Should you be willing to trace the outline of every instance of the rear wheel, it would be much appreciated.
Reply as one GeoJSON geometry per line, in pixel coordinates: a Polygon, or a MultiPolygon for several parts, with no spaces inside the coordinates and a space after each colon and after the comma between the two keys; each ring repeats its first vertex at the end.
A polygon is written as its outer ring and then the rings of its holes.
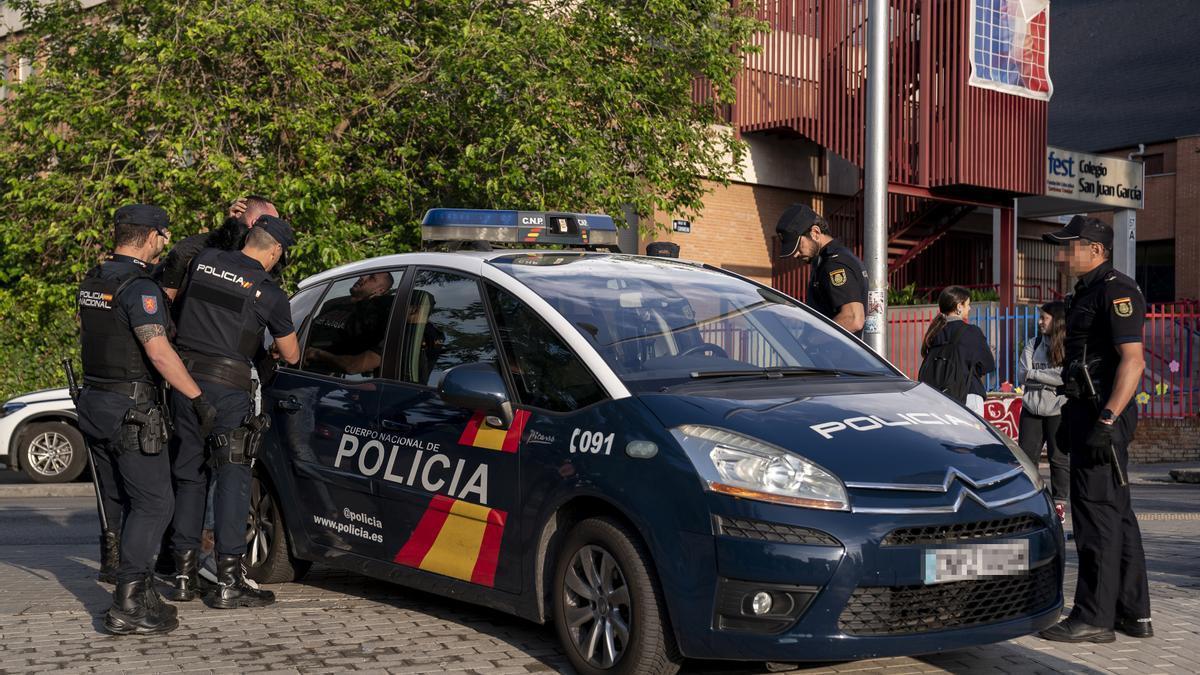
{"type": "Polygon", "coordinates": [[[665,607],[649,555],[635,534],[620,522],[609,518],[591,518],[578,523],[568,534],[557,559],[554,583],[554,622],[562,645],[575,669],[583,674],[636,673],[670,674],[677,672],[681,660],[669,624],[665,607]]]}
{"type": "Polygon", "coordinates": [[[311,568],[311,562],[296,558],[291,555],[288,536],[275,496],[267,483],[255,474],[251,482],[250,505],[247,532],[247,551],[244,558],[247,577],[261,583],[281,583],[299,579],[311,568]]]}
{"type": "Polygon", "coordinates": [[[81,433],[69,423],[55,421],[31,423],[22,431],[18,445],[18,454],[21,470],[35,483],[59,483],[73,481],[81,474],[87,463],[86,449],[81,433]]]}

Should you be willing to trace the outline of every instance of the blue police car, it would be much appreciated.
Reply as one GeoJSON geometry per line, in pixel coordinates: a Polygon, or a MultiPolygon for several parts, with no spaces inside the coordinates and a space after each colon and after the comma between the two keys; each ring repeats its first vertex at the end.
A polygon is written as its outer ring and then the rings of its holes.
{"type": "MultiPolygon", "coordinates": [[[[302,361],[274,372],[262,393],[274,421],[257,466],[251,568],[260,581],[290,580],[316,561],[554,624],[571,662],[582,673],[674,672],[682,657],[769,661],[841,660],[957,649],[1026,635],[1055,623],[1062,604],[1063,534],[1037,471],[1013,443],[956,403],[906,377],[836,325],[777,291],[720,269],[674,260],[580,250],[500,250],[386,255],[332,269],[303,281],[291,304],[303,347],[302,361]]],[[[615,245],[616,228],[607,216],[507,211],[432,210],[422,231],[427,240],[591,247],[615,245]]]]}

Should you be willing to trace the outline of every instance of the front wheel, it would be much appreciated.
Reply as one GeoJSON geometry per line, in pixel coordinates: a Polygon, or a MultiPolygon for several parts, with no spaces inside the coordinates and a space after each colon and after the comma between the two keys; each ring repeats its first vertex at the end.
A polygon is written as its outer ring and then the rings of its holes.
{"type": "Polygon", "coordinates": [[[311,568],[311,562],[293,557],[290,552],[288,536],[275,496],[266,482],[256,475],[252,478],[247,531],[247,552],[244,557],[247,577],[262,583],[282,583],[300,579],[311,568]]]}
{"type": "Polygon", "coordinates": [[[578,523],[568,534],[557,558],[554,582],[554,621],[559,638],[574,668],[583,674],[676,673],[681,661],[669,624],[666,610],[650,557],[636,535],[626,526],[610,518],[591,518],[578,523]]]}
{"type": "Polygon", "coordinates": [[[18,455],[20,466],[31,481],[38,483],[60,483],[73,481],[81,474],[87,464],[86,448],[81,434],[73,425],[63,422],[51,421],[31,423],[21,434],[18,446],[18,455]]]}

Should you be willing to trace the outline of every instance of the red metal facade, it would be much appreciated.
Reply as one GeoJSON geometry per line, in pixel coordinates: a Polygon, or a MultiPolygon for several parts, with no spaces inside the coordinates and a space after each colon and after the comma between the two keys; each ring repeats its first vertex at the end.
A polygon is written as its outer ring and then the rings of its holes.
{"type": "MultiPolygon", "coordinates": [[[[1043,189],[1047,109],[1046,102],[968,86],[971,3],[967,0],[892,0],[889,76],[890,114],[889,179],[892,183],[936,190],[947,195],[997,202],[1021,194],[1039,194],[1043,189]]],[[[769,24],[771,30],[755,37],[762,52],[747,56],[744,70],[737,79],[735,102],[728,111],[729,122],[742,132],[789,131],[802,135],[861,166],[864,156],[866,77],[866,3],[862,0],[764,0],[758,3],[756,15],[769,24]]]]}

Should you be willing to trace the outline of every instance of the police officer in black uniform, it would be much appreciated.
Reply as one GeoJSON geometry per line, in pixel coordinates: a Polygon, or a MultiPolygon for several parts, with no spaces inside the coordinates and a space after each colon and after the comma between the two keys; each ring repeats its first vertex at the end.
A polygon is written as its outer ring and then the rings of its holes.
{"type": "Polygon", "coordinates": [[[214,248],[229,251],[240,250],[251,225],[262,215],[279,216],[275,206],[268,198],[256,195],[250,195],[236,200],[230,208],[226,218],[219,229],[186,237],[169,250],[158,273],[160,283],[171,302],[175,298],[186,277],[192,259],[205,248],[214,248]]]}
{"type": "Polygon", "coordinates": [[[796,257],[811,263],[809,285],[806,303],[861,339],[863,331],[867,298],[868,278],[862,261],[838,240],[832,237],[828,223],[807,205],[795,204],[788,208],[777,223],[776,232],[781,242],[780,257],[796,257]]]}
{"type": "Polygon", "coordinates": [[[1134,280],[1112,268],[1113,229],[1098,219],[1074,216],[1066,228],[1043,236],[1050,243],[1065,246],[1065,263],[1071,275],[1079,278],[1068,301],[1063,379],[1067,401],[1062,410],[1059,444],[1070,454],[1070,497],[1079,568],[1074,607],[1068,618],[1041,633],[1044,639],[1065,642],[1113,642],[1114,628],[1133,637],[1153,636],[1145,559],[1139,527],[1132,507],[1127,479],[1128,447],[1136,428],[1137,410],[1133,399],[1144,369],[1142,335],[1145,310],[1144,298],[1134,280]]]}
{"type": "Polygon", "coordinates": [[[196,597],[198,586],[197,561],[209,473],[215,471],[214,507],[218,586],[204,598],[210,606],[223,609],[267,605],[274,601],[273,593],[254,588],[244,579],[241,559],[246,550],[246,530],[253,455],[264,417],[252,415],[251,360],[262,343],[264,328],[269,330],[281,359],[294,364],[300,359],[287,296],[267,271],[284,259],[287,248],[296,242],[290,224],[276,217],[265,215],[255,221],[240,252],[206,249],[194,257],[180,294],[179,345],[181,357],[218,413],[211,436],[198,429],[196,418],[186,406],[174,405],[176,434],[172,447],[172,470],[177,490],[172,545],[177,577],[167,597],[184,602],[196,597]]]}
{"type": "Polygon", "coordinates": [[[164,603],[154,589],[151,571],[160,538],[173,509],[165,418],[158,393],[160,377],[172,386],[179,406],[187,409],[201,428],[210,428],[216,415],[168,340],[169,319],[160,288],[149,277],[149,263],[159,255],[169,239],[167,213],[151,205],[128,205],[115,213],[115,252],[85,275],[77,295],[81,332],[83,384],[77,403],[80,427],[92,452],[97,480],[106,501],[120,500],[120,514],[108,513],[112,522],[123,521],[113,602],[105,618],[105,629],[115,634],[145,634],[169,632],[178,626],[175,608],[164,603]]]}

